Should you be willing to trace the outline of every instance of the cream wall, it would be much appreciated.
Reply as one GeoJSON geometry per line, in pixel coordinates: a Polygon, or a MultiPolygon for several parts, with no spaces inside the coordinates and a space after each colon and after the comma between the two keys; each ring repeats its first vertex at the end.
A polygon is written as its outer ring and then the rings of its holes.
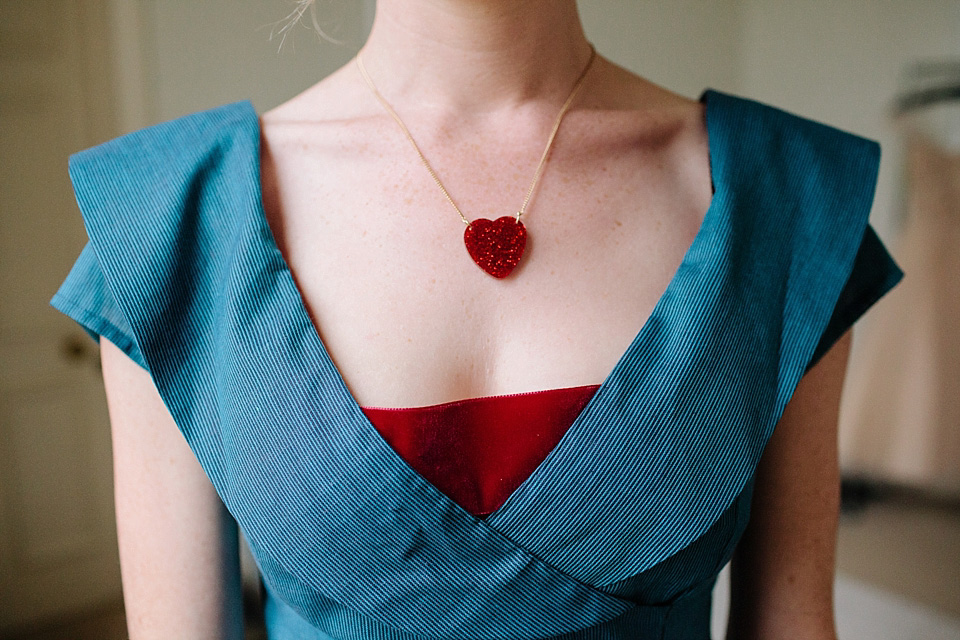
{"type": "MultiPolygon", "coordinates": [[[[137,0],[146,80],[143,90],[148,96],[149,109],[145,115],[150,122],[165,120],[197,110],[241,99],[251,99],[260,113],[310,86],[348,61],[366,38],[373,12],[373,0],[318,0],[318,16],[325,32],[343,44],[337,44],[323,40],[307,26],[309,17],[290,31],[281,49],[281,35],[270,36],[283,26],[294,4],[291,0],[261,0],[241,2],[234,0],[201,0],[189,2],[172,2],[168,0],[137,0]]],[[[130,0],[115,0],[116,5],[130,0]]]]}
{"type": "Polygon", "coordinates": [[[604,55],[652,81],[695,99],[706,87],[735,92],[739,87],[739,49],[736,36],[740,28],[742,3],[737,0],[636,0],[632,1],[580,0],[579,5],[587,36],[604,55]]]}

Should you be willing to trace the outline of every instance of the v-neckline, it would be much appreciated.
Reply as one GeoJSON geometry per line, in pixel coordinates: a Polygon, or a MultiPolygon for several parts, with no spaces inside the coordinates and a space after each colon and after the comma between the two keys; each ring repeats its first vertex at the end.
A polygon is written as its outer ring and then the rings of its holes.
{"type": "Polygon", "coordinates": [[[283,279],[296,303],[291,311],[299,316],[302,324],[309,327],[309,336],[316,346],[321,360],[335,376],[337,388],[330,391],[339,395],[340,404],[348,407],[355,421],[355,426],[364,430],[390,452],[391,459],[398,463],[400,470],[419,476],[442,498],[472,518],[491,524],[499,519],[525,490],[551,468],[550,461],[573,440],[572,436],[593,412],[600,411],[614,380],[622,375],[625,364],[640,345],[658,317],[662,315],[665,304],[677,297],[672,295],[681,284],[692,259],[709,240],[709,233],[718,227],[712,219],[721,214],[721,203],[726,201],[724,176],[718,175],[718,168],[725,165],[718,159],[720,135],[714,130],[717,118],[711,115],[715,107],[710,99],[713,90],[705,89],[698,100],[705,105],[704,116],[713,195],[695,236],[666,287],[629,345],[558,442],[525,479],[508,496],[501,506],[481,519],[474,516],[414,470],[404,458],[393,449],[363,412],[363,408],[349,389],[344,377],[330,355],[293,276],[293,272],[279,248],[266,216],[262,192],[262,161],[261,157],[262,127],[260,116],[248,100],[246,104],[252,113],[256,136],[252,161],[253,193],[258,229],[268,254],[272,254],[276,263],[287,277],[283,279]]]}

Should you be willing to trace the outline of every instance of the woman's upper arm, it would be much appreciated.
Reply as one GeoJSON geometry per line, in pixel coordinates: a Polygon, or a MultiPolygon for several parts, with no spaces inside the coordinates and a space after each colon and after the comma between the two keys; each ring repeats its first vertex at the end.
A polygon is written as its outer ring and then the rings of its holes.
{"type": "Polygon", "coordinates": [[[163,638],[243,638],[243,627],[237,532],[235,524],[170,415],[148,373],[108,340],[101,338],[101,360],[112,431],[116,513],[121,569],[128,629],[132,640],[163,638]]]}
{"type": "Polygon", "coordinates": [[[836,536],[839,512],[840,482],[837,454],[837,426],[841,394],[853,332],[849,329],[800,380],[765,450],[757,468],[750,522],[735,552],[731,567],[732,588],[728,640],[789,637],[822,640],[834,640],[833,594],[836,536]]]}

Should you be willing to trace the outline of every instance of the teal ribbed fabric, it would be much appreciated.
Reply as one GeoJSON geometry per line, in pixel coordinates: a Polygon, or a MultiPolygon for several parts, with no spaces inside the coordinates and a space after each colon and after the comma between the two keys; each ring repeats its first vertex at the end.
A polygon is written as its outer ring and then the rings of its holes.
{"type": "Polygon", "coordinates": [[[231,103],[137,131],[70,156],[69,169],[89,241],[50,303],[97,338],[104,335],[149,372],[170,413],[253,549],[267,590],[266,617],[271,638],[532,640],[546,638],[703,640],[709,637],[710,591],[747,524],[755,466],[799,379],[850,326],[904,276],[868,223],[880,155],[876,143],[744,98],[709,90],[704,92],[715,195],[699,231],[649,318],[638,318],[637,336],[557,446],[499,509],[485,519],[475,518],[421,477],[387,444],[361,411],[327,352],[265,220],[260,189],[260,123],[250,101],[231,103]]]}

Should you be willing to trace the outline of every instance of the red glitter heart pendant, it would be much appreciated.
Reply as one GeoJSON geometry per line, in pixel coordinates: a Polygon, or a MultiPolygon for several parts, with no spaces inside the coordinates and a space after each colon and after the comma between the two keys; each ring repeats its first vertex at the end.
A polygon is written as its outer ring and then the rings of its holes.
{"type": "Polygon", "coordinates": [[[494,220],[479,218],[470,223],[464,233],[464,241],[469,255],[484,271],[497,278],[503,278],[510,274],[519,262],[525,247],[527,233],[524,225],[514,216],[504,216],[494,220]]]}

